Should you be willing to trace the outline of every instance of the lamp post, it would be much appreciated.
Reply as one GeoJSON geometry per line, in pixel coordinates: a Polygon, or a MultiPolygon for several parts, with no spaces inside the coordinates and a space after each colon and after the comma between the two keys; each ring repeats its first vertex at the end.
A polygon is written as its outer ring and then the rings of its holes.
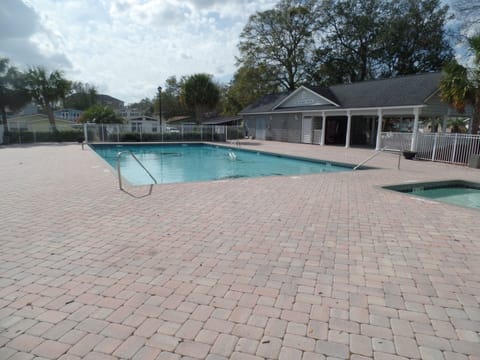
{"type": "Polygon", "coordinates": [[[161,97],[162,87],[160,86],[156,89],[158,90],[159,108],[159,131],[161,131],[162,121],[162,101],[161,97]]]}

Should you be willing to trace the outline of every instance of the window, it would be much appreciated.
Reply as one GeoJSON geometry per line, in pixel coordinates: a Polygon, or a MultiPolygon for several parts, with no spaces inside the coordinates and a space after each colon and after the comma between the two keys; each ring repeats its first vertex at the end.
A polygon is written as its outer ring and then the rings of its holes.
{"type": "Polygon", "coordinates": [[[141,132],[142,130],[142,122],[132,122],[131,125],[132,129],[132,132],[141,132]]]}

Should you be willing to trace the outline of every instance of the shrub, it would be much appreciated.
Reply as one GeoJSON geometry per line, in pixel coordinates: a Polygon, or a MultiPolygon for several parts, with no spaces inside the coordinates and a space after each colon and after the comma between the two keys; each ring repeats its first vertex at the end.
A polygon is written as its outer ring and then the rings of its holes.
{"type": "Polygon", "coordinates": [[[82,131],[76,130],[66,130],[68,131],[48,132],[43,132],[21,131],[10,131],[10,136],[9,143],[22,143],[45,142],[80,142],[84,140],[84,136],[82,131]]]}

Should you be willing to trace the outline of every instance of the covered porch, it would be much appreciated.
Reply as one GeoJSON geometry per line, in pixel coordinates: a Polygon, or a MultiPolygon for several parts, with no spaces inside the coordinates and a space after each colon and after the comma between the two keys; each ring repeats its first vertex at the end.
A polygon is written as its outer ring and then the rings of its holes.
{"type": "MultiPolygon", "coordinates": [[[[302,116],[301,143],[312,143],[322,145],[342,145],[348,148],[351,146],[360,146],[371,147],[379,150],[381,146],[381,132],[390,130],[385,126],[394,123],[398,123],[404,132],[417,133],[422,119],[425,120],[433,116],[442,116],[444,124],[447,122],[447,116],[439,114],[434,115],[430,113],[422,117],[422,109],[426,108],[425,104],[420,106],[400,107],[364,108],[360,109],[340,109],[326,110],[318,112],[304,112],[302,116]]],[[[413,136],[410,148],[414,150],[416,143],[415,136],[413,136]]]]}

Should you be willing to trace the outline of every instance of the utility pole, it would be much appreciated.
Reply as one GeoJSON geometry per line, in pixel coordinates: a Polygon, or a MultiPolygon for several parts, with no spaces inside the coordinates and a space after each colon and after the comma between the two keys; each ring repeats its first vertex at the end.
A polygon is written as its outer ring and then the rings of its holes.
{"type": "Polygon", "coordinates": [[[162,98],[161,100],[162,87],[160,86],[158,86],[158,92],[159,110],[159,131],[161,131],[161,128],[163,124],[162,121],[163,121],[162,114],[162,98]]]}

